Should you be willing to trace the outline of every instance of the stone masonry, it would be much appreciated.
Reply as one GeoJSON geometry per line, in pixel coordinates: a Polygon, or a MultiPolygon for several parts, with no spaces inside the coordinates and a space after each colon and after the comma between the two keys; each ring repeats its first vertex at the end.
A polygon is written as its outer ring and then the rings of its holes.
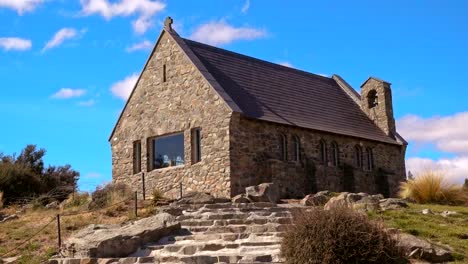
{"type": "Polygon", "coordinates": [[[217,196],[230,196],[229,124],[231,112],[177,45],[168,33],[163,32],[155,50],[141,76],[136,88],[131,96],[111,139],[113,181],[117,183],[124,183],[141,192],[142,180],[141,173],[133,174],[132,146],[134,141],[141,140],[142,148],[142,170],[145,174],[146,189],[150,194],[154,187],[169,195],[176,197],[179,189],[179,183],[182,183],[184,191],[205,191],[217,196]],[[177,132],[184,132],[185,165],[148,171],[147,164],[147,140],[153,137],[171,134],[177,132]],[[201,162],[192,165],[191,156],[191,132],[192,128],[202,128],[202,148],[203,158],[201,162]],[[167,71],[165,83],[162,77],[162,68],[165,63],[167,71]]]}

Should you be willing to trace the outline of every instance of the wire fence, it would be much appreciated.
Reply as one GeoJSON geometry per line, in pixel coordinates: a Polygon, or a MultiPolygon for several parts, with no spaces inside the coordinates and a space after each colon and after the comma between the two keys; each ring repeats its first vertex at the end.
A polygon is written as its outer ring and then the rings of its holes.
{"type": "Polygon", "coordinates": [[[6,257],[12,253],[21,250],[24,246],[30,242],[42,232],[50,225],[55,222],[57,227],[57,251],[60,255],[62,243],[62,230],[60,222],[61,222],[61,218],[88,214],[106,210],[113,208],[118,205],[127,203],[130,201],[134,201],[133,208],[133,213],[135,217],[138,217],[138,196],[136,191],[133,197],[111,204],[102,208],[98,208],[84,211],[59,213],[48,222],[27,238],[20,242],[18,245],[11,249],[0,255],[0,259],[6,257]]]}

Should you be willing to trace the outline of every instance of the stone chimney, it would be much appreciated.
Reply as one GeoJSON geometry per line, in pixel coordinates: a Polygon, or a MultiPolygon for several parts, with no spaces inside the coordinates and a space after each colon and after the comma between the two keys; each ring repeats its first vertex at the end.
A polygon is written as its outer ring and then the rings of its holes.
{"type": "Polygon", "coordinates": [[[361,106],[362,110],[366,113],[371,120],[389,136],[394,138],[396,134],[396,130],[394,117],[393,112],[392,95],[390,86],[391,84],[387,82],[374,77],[369,77],[361,86],[361,106]]]}

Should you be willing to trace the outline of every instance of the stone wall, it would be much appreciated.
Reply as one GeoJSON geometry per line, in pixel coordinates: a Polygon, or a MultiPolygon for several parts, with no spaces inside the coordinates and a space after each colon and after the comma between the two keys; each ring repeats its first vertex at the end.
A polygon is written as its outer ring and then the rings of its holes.
{"type": "Polygon", "coordinates": [[[388,178],[389,195],[395,195],[400,181],[405,180],[405,166],[404,162],[405,146],[386,144],[377,142],[294,127],[250,119],[234,114],[231,121],[231,177],[232,195],[242,193],[245,187],[267,181],[276,182],[280,187],[283,197],[302,197],[308,193],[320,190],[343,191],[350,191],[346,183],[354,182],[352,191],[372,193],[383,192],[379,187],[382,183],[382,179],[388,178]],[[296,135],[300,140],[300,158],[299,162],[289,160],[285,161],[280,160],[279,133],[286,135],[288,140],[288,157],[293,157],[292,136],[296,135]],[[328,160],[331,160],[330,146],[333,141],[339,145],[339,154],[340,166],[336,167],[329,163],[323,165],[319,158],[319,143],[321,139],[327,143],[328,153],[328,160]],[[357,143],[363,150],[363,164],[367,163],[365,152],[366,147],[372,148],[374,159],[374,169],[370,171],[355,166],[355,153],[354,148],[357,143]]]}
{"type": "Polygon", "coordinates": [[[157,188],[172,197],[178,197],[179,183],[182,183],[184,192],[195,190],[209,192],[216,196],[230,196],[229,126],[231,111],[224,102],[209,85],[199,72],[182,51],[169,34],[163,32],[156,49],[149,61],[134,92],[129,101],[110,141],[112,149],[112,170],[114,182],[121,182],[129,185],[140,193],[142,188],[141,173],[133,174],[133,142],[141,139],[142,151],[142,170],[145,174],[146,192],[150,196],[153,189],[157,188]],[[184,132],[185,165],[148,171],[147,160],[147,142],[149,138],[170,134],[178,132],[184,132]],[[192,128],[202,128],[202,161],[192,165],[191,156],[191,132],[192,128]],[[166,82],[163,82],[163,68],[166,64],[166,82]]]}

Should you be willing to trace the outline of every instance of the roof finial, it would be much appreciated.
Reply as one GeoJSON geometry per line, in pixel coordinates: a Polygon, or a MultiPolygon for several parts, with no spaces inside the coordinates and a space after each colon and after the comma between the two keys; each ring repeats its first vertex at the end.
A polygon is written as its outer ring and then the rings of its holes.
{"type": "Polygon", "coordinates": [[[165,29],[171,32],[172,32],[172,28],[173,20],[171,17],[167,17],[165,20],[164,25],[165,29]]]}

